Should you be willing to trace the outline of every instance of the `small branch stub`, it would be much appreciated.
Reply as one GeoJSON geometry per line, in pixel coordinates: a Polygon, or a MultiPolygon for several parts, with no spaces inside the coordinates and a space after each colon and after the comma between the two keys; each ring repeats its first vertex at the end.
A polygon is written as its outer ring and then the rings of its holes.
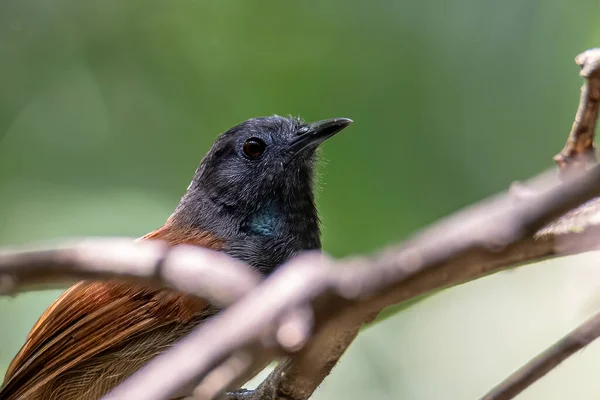
{"type": "Polygon", "coordinates": [[[573,125],[565,146],[561,152],[554,157],[562,176],[569,173],[585,170],[588,166],[596,163],[596,157],[594,143],[594,138],[598,114],[600,98],[600,48],[595,48],[582,53],[575,58],[575,62],[581,67],[580,75],[587,80],[581,88],[581,95],[579,105],[573,125]]]}

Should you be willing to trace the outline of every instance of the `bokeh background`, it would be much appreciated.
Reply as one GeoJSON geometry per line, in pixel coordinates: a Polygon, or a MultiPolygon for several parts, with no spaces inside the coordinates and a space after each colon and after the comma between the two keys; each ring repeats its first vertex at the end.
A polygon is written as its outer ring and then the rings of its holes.
{"type": "MultiPolygon", "coordinates": [[[[354,118],[355,124],[324,146],[319,201],[324,227],[324,249],[335,256],[372,251],[399,240],[436,219],[552,166],[551,156],[561,149],[575,113],[581,80],[573,60],[577,53],[600,44],[600,1],[518,0],[347,1],[339,0],[270,1],[54,0],[1,0],[0,5],[0,246],[84,235],[139,236],[161,225],[181,197],[198,163],[218,133],[251,116],[295,114],[311,120],[342,116],[354,118]]],[[[534,264],[441,292],[408,307],[401,307],[392,317],[365,330],[313,398],[318,399],[357,399],[453,400],[474,399],[600,307],[597,253],[534,264]]],[[[599,392],[600,345],[592,345],[521,395],[519,399],[593,399],[599,392]]],[[[49,291],[0,300],[0,370],[4,370],[38,316],[60,292],[49,291]]]]}

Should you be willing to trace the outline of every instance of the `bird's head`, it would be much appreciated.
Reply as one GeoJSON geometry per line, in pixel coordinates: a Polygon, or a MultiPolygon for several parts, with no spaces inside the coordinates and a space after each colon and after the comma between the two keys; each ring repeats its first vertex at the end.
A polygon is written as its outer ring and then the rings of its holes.
{"type": "Polygon", "coordinates": [[[314,202],[313,179],[315,164],[315,151],[319,145],[349,125],[352,121],[343,117],[310,123],[296,119],[273,116],[250,119],[228,130],[217,139],[202,161],[185,195],[173,216],[180,224],[211,232],[225,242],[225,251],[252,264],[262,270],[271,269],[273,263],[279,263],[301,250],[320,248],[320,237],[317,214],[314,202]],[[272,254],[267,254],[270,248],[274,249],[272,254]]]}

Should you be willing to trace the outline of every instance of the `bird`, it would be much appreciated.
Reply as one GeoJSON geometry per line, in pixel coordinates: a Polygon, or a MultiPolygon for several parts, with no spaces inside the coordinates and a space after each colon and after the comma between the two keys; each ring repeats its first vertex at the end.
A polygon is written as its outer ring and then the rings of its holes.
{"type": "MultiPolygon", "coordinates": [[[[231,128],[219,136],[203,158],[191,182],[174,211],[162,226],[136,240],[160,240],[171,246],[181,244],[194,245],[222,252],[244,263],[266,277],[280,265],[302,251],[321,250],[320,222],[315,202],[314,178],[318,146],[353,122],[347,118],[335,118],[309,123],[295,117],[281,117],[276,115],[249,119],[231,128]]],[[[109,281],[82,281],[69,288],[43,313],[31,330],[24,344],[9,366],[0,393],[0,400],[97,400],[151,359],[169,348],[178,340],[219,311],[204,299],[170,289],[158,289],[131,282],[109,281]]]]}

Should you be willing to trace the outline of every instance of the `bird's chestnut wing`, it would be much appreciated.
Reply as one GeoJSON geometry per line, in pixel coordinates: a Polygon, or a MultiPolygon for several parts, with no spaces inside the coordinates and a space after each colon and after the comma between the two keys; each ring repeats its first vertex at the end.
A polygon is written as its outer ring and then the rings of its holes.
{"type": "MultiPolygon", "coordinates": [[[[145,362],[163,350],[213,312],[205,300],[166,289],[155,289],[136,284],[121,282],[90,282],[85,281],[74,285],[59,297],[43,314],[30,332],[25,343],[8,368],[0,395],[0,400],[63,398],[85,398],[80,394],[87,384],[91,389],[103,392],[133,372],[145,362]],[[58,397],[50,397],[49,392],[66,389],[71,391],[80,390],[72,396],[64,394],[58,397]],[[95,389],[93,385],[104,385],[95,389]]],[[[217,249],[220,242],[206,233],[183,232],[167,224],[162,228],[147,235],[141,239],[161,239],[172,245],[186,243],[217,249]]]]}

